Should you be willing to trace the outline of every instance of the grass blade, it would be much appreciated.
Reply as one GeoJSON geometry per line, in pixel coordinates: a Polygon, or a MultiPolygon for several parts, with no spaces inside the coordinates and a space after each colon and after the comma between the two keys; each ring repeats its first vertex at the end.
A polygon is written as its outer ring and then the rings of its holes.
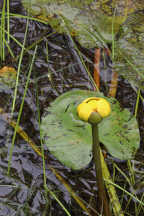
{"type": "Polygon", "coordinates": [[[24,95],[23,96],[22,101],[18,115],[18,117],[15,128],[12,140],[12,143],[10,149],[8,164],[8,176],[10,173],[10,165],[12,158],[12,156],[14,145],[15,140],[18,126],[20,121],[21,116],[24,103],[24,101],[27,91],[29,82],[32,69],[34,60],[35,58],[36,53],[37,49],[37,45],[35,48],[33,57],[32,62],[30,66],[30,70],[29,70],[27,79],[24,91],[24,95]]]}

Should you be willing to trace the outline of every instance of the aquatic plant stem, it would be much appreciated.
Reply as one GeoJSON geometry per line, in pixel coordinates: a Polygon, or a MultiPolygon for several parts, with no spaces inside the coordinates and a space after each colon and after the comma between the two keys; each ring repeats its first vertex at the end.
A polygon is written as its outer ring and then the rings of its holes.
{"type": "Polygon", "coordinates": [[[94,59],[94,80],[98,89],[100,88],[100,58],[101,52],[100,48],[96,48],[95,50],[94,59]]]}
{"type": "Polygon", "coordinates": [[[98,135],[98,125],[96,124],[91,124],[92,126],[92,130],[93,146],[93,150],[92,148],[93,153],[93,157],[95,165],[96,175],[97,184],[98,188],[98,192],[100,204],[100,207],[103,207],[103,215],[106,216],[111,216],[111,212],[110,211],[108,202],[104,185],[103,175],[102,174],[102,170],[100,154],[99,138],[98,135]]]}

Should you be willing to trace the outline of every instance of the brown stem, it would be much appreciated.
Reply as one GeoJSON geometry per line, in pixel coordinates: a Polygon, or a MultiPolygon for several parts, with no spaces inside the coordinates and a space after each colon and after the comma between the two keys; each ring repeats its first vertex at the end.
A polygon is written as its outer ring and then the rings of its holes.
{"type": "MultiPolygon", "coordinates": [[[[110,97],[115,97],[116,95],[118,83],[118,73],[116,72],[112,69],[112,75],[111,82],[108,95],[110,97]]],[[[111,54],[111,53],[109,49],[107,48],[104,49],[104,50],[108,57],[109,56],[110,58],[111,54]]]]}
{"type": "Polygon", "coordinates": [[[109,91],[108,96],[113,97],[117,96],[116,95],[118,83],[118,76],[117,72],[116,72],[112,70],[112,77],[109,91]]]}
{"type": "Polygon", "coordinates": [[[96,48],[95,50],[94,59],[94,80],[98,89],[100,88],[100,67],[99,69],[100,63],[100,48],[96,48]]]}
{"type": "Polygon", "coordinates": [[[100,150],[99,141],[98,132],[98,128],[97,124],[92,124],[92,129],[93,145],[93,155],[95,166],[96,173],[96,177],[98,188],[98,192],[100,204],[100,208],[103,207],[103,215],[106,216],[111,216],[111,212],[110,211],[108,202],[105,189],[104,184],[102,173],[101,161],[100,156],[100,150]]]}

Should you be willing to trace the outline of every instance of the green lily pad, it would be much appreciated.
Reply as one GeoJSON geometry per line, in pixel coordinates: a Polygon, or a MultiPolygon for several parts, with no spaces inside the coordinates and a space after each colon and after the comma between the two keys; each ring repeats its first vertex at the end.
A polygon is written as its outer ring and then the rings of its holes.
{"type": "MultiPolygon", "coordinates": [[[[85,99],[89,97],[104,97],[102,93],[80,90],[72,90],[60,96],[53,102],[52,102],[50,107],[48,107],[47,112],[42,118],[41,127],[42,135],[49,150],[58,160],[67,166],[73,169],[80,169],[86,167],[92,159],[92,143],[91,126],[89,123],[81,121],[77,115],[76,109],[79,103],[80,103],[85,99]]],[[[111,155],[120,159],[124,160],[131,159],[134,155],[139,146],[140,139],[139,132],[136,119],[131,114],[127,109],[121,110],[118,102],[113,98],[106,98],[111,103],[112,111],[111,115],[103,120],[99,125],[99,139],[105,146],[111,155]]]]}
{"type": "Polygon", "coordinates": [[[123,160],[127,160],[133,158],[135,154],[137,149],[139,148],[140,138],[138,126],[136,119],[129,111],[130,110],[126,109],[121,110],[121,109],[118,102],[114,103],[116,104],[112,104],[112,111],[110,116],[102,121],[99,126],[99,134],[100,140],[104,145],[110,154],[119,159],[123,160]]]}

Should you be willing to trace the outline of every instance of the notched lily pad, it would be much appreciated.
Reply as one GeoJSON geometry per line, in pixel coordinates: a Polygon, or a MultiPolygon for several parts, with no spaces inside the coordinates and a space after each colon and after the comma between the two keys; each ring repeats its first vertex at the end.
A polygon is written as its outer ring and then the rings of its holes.
{"type": "MultiPolygon", "coordinates": [[[[80,90],[74,90],[69,92],[65,93],[56,99],[47,110],[48,114],[42,118],[41,128],[42,130],[42,135],[48,148],[53,155],[60,161],[67,166],[73,169],[80,169],[86,167],[92,158],[91,152],[92,150],[92,141],[91,128],[90,124],[82,121],[78,118],[76,109],[78,104],[88,97],[104,97],[103,94],[95,92],[80,90]]],[[[107,98],[111,104],[112,109],[112,113],[109,117],[104,119],[99,125],[99,139],[105,146],[111,155],[120,159],[125,160],[132,158],[139,146],[140,139],[139,132],[137,124],[135,117],[131,117],[131,113],[127,109],[121,110],[118,102],[113,98],[107,98]]]]}
{"type": "Polygon", "coordinates": [[[122,160],[126,160],[130,159],[135,156],[136,151],[139,147],[140,139],[139,131],[137,122],[135,117],[131,115],[131,113],[126,109],[121,110],[121,109],[118,102],[116,102],[112,107],[112,111],[110,116],[102,121],[99,127],[99,132],[100,140],[105,146],[110,154],[115,157],[122,160]]]}

